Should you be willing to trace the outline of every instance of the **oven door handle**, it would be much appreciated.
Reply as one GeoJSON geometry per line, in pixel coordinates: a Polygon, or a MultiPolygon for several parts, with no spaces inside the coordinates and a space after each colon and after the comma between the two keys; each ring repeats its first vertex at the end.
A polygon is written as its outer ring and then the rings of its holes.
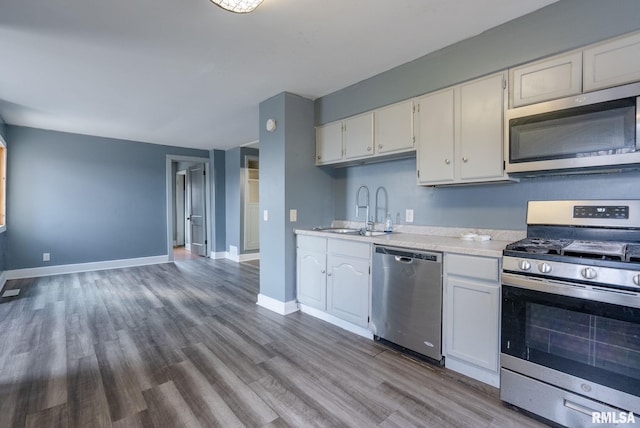
{"type": "Polygon", "coordinates": [[[507,286],[560,295],[599,302],[603,302],[623,306],[640,308],[640,293],[630,291],[615,289],[608,289],[576,283],[571,283],[525,276],[506,272],[502,272],[502,285],[507,286]]]}
{"type": "Polygon", "coordinates": [[[597,412],[596,410],[588,408],[588,407],[575,403],[566,399],[564,399],[564,406],[575,411],[582,413],[590,417],[591,417],[593,413],[597,412]]]}

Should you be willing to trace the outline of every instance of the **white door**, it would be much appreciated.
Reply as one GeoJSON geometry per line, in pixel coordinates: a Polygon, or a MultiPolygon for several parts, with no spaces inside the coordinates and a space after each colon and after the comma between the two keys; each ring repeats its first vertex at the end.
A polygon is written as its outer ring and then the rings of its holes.
{"type": "Polygon", "coordinates": [[[191,234],[190,246],[191,252],[202,256],[206,256],[206,232],[205,209],[205,165],[202,164],[191,167],[189,170],[190,184],[189,189],[190,211],[189,218],[191,234]]]}

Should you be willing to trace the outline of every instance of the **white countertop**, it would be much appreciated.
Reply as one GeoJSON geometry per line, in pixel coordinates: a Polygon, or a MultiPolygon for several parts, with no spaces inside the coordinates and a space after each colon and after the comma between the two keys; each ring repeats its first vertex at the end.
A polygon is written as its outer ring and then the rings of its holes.
{"type": "MultiPolygon", "coordinates": [[[[298,235],[318,236],[335,239],[342,239],[391,246],[471,255],[491,257],[502,257],[502,251],[508,243],[521,239],[520,235],[524,236],[524,232],[514,231],[496,231],[495,235],[507,240],[493,240],[485,241],[463,240],[459,238],[460,234],[456,236],[447,236],[439,233],[458,231],[460,229],[446,228],[427,228],[435,234],[395,232],[378,236],[368,237],[358,235],[333,233],[320,230],[297,229],[293,231],[298,235]]],[[[490,231],[482,230],[487,234],[492,235],[490,231]]]]}

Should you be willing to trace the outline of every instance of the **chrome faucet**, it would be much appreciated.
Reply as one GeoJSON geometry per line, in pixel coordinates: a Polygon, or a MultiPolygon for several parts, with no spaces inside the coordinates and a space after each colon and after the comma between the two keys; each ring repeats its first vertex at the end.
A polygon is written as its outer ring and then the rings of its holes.
{"type": "Polygon", "coordinates": [[[368,187],[365,185],[361,185],[358,190],[356,196],[356,206],[355,204],[356,212],[355,212],[357,218],[359,214],[359,209],[363,208],[366,209],[365,228],[368,231],[372,225],[372,223],[369,218],[369,213],[370,207],[369,200],[370,200],[368,187]],[[361,201],[360,194],[363,189],[365,192],[365,204],[361,206],[360,199],[361,201]]]}

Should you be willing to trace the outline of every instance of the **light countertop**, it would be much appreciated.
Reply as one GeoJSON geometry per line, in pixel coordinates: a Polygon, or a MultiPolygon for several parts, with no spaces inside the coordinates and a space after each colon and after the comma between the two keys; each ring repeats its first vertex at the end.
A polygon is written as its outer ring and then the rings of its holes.
{"type": "MultiPolygon", "coordinates": [[[[319,230],[297,229],[293,231],[298,235],[318,236],[334,239],[342,239],[389,246],[463,254],[490,257],[502,257],[502,251],[507,244],[523,238],[525,231],[502,231],[450,228],[441,228],[412,226],[404,230],[382,235],[369,237],[350,234],[340,234],[319,230]],[[493,238],[487,241],[464,240],[460,238],[461,234],[470,232],[489,235],[493,238]],[[494,236],[499,239],[493,239],[494,236]]],[[[353,226],[341,221],[336,227],[346,227],[353,226]]]]}

